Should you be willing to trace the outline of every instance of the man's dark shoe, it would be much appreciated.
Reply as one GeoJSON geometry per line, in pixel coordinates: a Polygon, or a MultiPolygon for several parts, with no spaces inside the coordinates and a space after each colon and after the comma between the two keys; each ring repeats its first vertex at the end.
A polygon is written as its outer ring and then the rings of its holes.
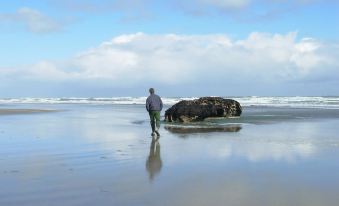
{"type": "Polygon", "coordinates": [[[156,133],[159,138],[160,136],[160,134],[156,129],[155,133],[156,133]]]}

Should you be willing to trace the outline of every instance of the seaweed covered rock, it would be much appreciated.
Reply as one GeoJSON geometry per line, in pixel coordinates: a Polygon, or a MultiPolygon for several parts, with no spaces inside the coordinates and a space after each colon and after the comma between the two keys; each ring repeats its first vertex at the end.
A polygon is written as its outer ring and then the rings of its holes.
{"type": "Polygon", "coordinates": [[[230,99],[226,99],[219,97],[204,97],[194,100],[184,100],[177,103],[170,108],[165,111],[165,121],[170,122],[185,122],[202,121],[207,118],[220,117],[237,117],[241,115],[242,109],[240,103],[234,100],[230,99]]]}

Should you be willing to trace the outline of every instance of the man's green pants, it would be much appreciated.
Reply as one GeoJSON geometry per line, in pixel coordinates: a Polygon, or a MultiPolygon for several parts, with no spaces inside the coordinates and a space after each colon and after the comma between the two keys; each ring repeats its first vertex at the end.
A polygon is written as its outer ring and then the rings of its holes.
{"type": "Polygon", "coordinates": [[[156,128],[159,129],[160,127],[160,111],[150,111],[149,113],[151,126],[152,128],[152,132],[155,132],[156,128]]]}

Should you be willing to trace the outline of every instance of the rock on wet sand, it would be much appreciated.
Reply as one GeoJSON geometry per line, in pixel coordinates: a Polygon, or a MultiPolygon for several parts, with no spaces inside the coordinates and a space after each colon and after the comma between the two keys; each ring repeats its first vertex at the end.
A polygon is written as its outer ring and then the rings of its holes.
{"type": "Polygon", "coordinates": [[[220,117],[236,117],[240,116],[242,112],[242,108],[239,102],[231,99],[226,99],[219,97],[204,97],[194,100],[185,100],[181,101],[174,105],[172,107],[165,111],[165,121],[170,122],[186,122],[201,121],[207,118],[220,117]]]}

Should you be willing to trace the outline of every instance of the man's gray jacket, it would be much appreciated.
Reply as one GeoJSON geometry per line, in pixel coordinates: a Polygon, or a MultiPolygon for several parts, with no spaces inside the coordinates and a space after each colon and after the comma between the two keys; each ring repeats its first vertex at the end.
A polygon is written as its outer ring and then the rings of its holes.
{"type": "Polygon", "coordinates": [[[146,107],[147,111],[161,111],[163,107],[163,104],[161,99],[158,95],[154,94],[152,94],[147,98],[146,103],[146,107]]]}

